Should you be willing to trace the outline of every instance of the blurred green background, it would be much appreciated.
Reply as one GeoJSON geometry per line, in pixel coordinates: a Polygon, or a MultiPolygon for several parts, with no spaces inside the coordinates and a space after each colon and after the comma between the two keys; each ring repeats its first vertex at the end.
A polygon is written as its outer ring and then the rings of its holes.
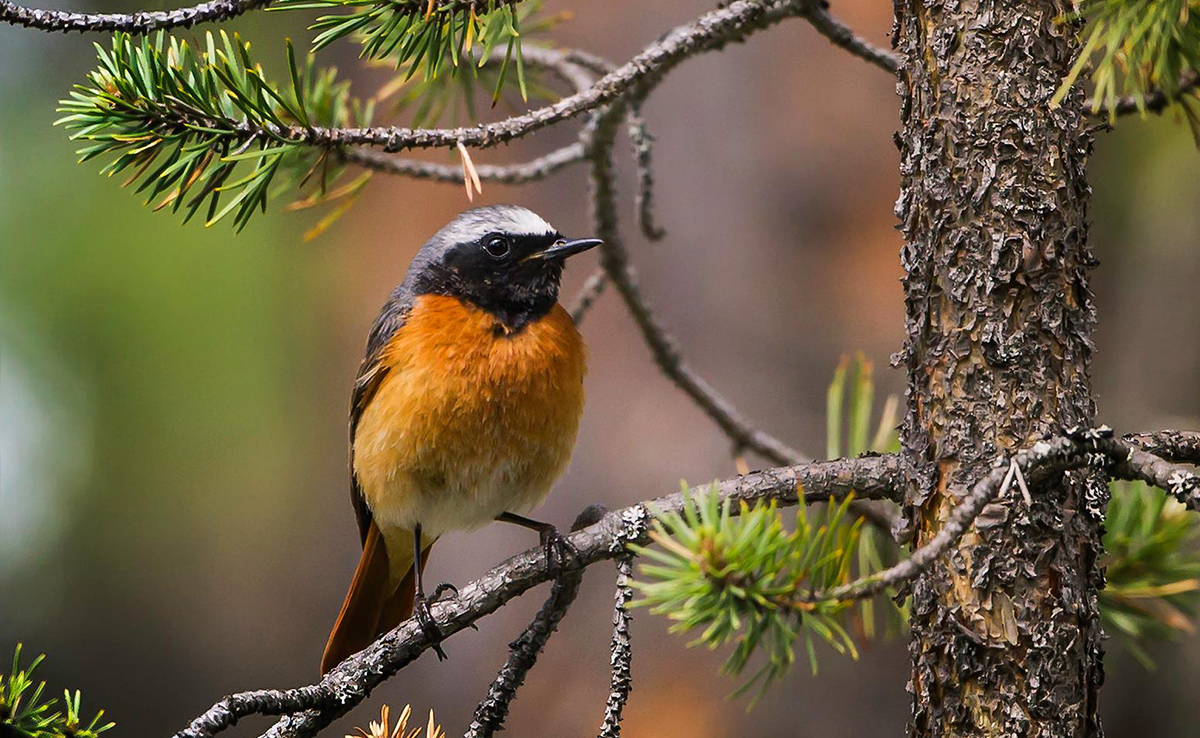
{"type": "MultiPolygon", "coordinates": [[[[228,691],[308,684],[357,557],[357,539],[346,491],[345,414],[351,383],[373,315],[421,242],[467,203],[460,187],[376,178],[358,205],[319,240],[301,241],[314,217],[275,210],[235,236],[226,222],[209,229],[148,210],[90,163],[78,166],[64,132],[53,128],[55,102],[92,67],[91,39],[0,28],[0,656],[18,640],[51,655],[42,677],[84,691],[86,705],[106,707],[122,735],[169,735],[228,691]]],[[[648,294],[696,367],[762,426],[814,455],[824,447],[824,390],[841,353],[862,348],[882,368],[903,337],[897,234],[891,210],[898,187],[894,82],[833,48],[795,20],[726,52],[693,60],[673,74],[645,109],[655,135],[662,244],[636,239],[628,162],[621,161],[624,226],[648,294]]],[[[1186,128],[1169,115],[1143,122],[1132,117],[1099,138],[1093,163],[1093,245],[1102,262],[1094,281],[1101,317],[1094,371],[1102,418],[1122,431],[1200,425],[1200,157],[1186,128]]],[[[660,620],[638,612],[629,735],[856,735],[899,732],[908,715],[904,643],[871,644],[858,664],[827,654],[816,679],[799,669],[749,715],[723,699],[734,684],[714,677],[722,655],[686,650],[660,620]]],[[[564,526],[587,503],[616,506],[733,473],[727,442],[657,371],[626,315],[609,294],[583,327],[592,351],[588,407],[573,467],[540,514],[564,526]]],[[[585,734],[599,726],[607,684],[612,572],[590,570],[583,594],[515,705],[510,732],[585,734]]],[[[448,643],[449,663],[426,657],[385,686],[340,728],[363,722],[383,701],[436,710],[451,735],[463,730],[514,636],[544,596],[540,589],[448,643]]],[[[1103,708],[1110,734],[1194,735],[1194,696],[1200,688],[1200,638],[1152,648],[1159,669],[1150,674],[1112,645],[1103,708]]],[[[686,0],[593,4],[548,0],[547,9],[576,11],[554,38],[619,60],[709,6],[686,0]]],[[[532,542],[525,533],[493,527],[441,543],[431,565],[432,579],[463,583],[532,542]]],[[[526,203],[570,234],[586,234],[586,178],[575,169],[523,190],[485,185],[483,200],[526,203]]],[[[247,34],[272,70],[282,69],[282,36],[306,39],[306,14],[258,13],[224,25],[247,34]]],[[[887,39],[890,5],[866,0],[842,0],[838,13],[879,43],[887,39]]],[[[476,156],[477,163],[515,161],[562,143],[571,133],[552,131],[531,142],[476,156]]],[[[321,57],[354,75],[354,49],[347,46],[321,57]]],[[[881,393],[902,391],[900,373],[880,368],[876,377],[881,393]]],[[[595,260],[569,271],[565,293],[571,296],[595,260]]],[[[72,8],[112,11],[141,7],[125,0],[72,8]]]]}

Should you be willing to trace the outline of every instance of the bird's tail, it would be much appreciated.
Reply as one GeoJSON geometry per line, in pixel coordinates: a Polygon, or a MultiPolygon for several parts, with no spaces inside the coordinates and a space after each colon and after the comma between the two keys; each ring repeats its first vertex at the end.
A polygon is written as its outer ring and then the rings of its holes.
{"type": "MultiPolygon", "coordinates": [[[[395,561],[390,561],[388,548],[377,526],[372,522],[364,543],[362,554],[347,594],[326,645],[321,662],[321,672],[323,676],[347,657],[365,648],[380,636],[411,616],[413,612],[416,574],[413,565],[412,546],[396,545],[391,553],[395,561]],[[407,571],[395,586],[392,572],[407,571]]],[[[423,550],[421,565],[423,570],[432,541],[423,550]]]]}

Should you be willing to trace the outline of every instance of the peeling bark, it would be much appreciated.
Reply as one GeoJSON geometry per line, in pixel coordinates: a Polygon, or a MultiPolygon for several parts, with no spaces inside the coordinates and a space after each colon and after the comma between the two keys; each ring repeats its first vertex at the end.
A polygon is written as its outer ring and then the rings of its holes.
{"type": "MultiPolygon", "coordinates": [[[[1089,190],[1085,170],[1091,144],[1079,92],[1054,109],[1049,103],[1077,52],[1074,27],[1055,21],[1069,6],[1044,0],[895,0],[894,46],[904,60],[899,73],[902,192],[896,206],[902,232],[907,338],[899,360],[908,372],[907,413],[901,434],[911,483],[906,498],[907,523],[918,546],[933,537],[970,486],[1002,458],[1073,425],[1090,425],[1095,415],[1089,373],[1095,315],[1087,275],[1095,263],[1086,243],[1089,190]]],[[[1100,736],[1095,697],[1104,676],[1097,594],[1104,577],[1097,563],[1106,486],[1087,473],[1066,475],[1032,490],[1031,507],[1018,492],[993,502],[966,536],[912,585],[911,695],[914,702],[910,736],[1100,736]]]]}

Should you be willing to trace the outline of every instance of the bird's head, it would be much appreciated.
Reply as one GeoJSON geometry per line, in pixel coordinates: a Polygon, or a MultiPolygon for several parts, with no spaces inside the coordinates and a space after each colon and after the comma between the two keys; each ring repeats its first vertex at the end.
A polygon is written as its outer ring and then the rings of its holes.
{"type": "Polygon", "coordinates": [[[493,314],[509,327],[518,327],[545,314],[556,304],[565,259],[600,244],[598,239],[565,239],[554,227],[528,209],[512,205],[495,205],[465,211],[438,232],[418,251],[404,284],[414,295],[433,294],[452,296],[471,303],[493,314]]]}

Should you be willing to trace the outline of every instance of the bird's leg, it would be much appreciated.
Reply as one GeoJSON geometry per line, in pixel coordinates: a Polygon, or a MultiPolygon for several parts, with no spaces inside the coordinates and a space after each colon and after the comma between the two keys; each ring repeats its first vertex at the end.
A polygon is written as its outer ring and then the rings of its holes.
{"type": "MultiPolygon", "coordinates": [[[[434,622],[429,608],[430,600],[426,598],[423,585],[422,566],[422,542],[421,527],[418,523],[414,529],[414,570],[416,574],[415,580],[414,613],[420,627],[430,642],[439,660],[443,661],[448,658],[441,646],[443,635],[434,622]]],[[[447,585],[453,590],[453,585],[438,584],[432,601],[436,601],[447,585]]]]}
{"type": "Polygon", "coordinates": [[[535,520],[509,512],[503,512],[495,518],[497,521],[515,524],[538,532],[541,545],[544,547],[547,559],[553,572],[559,574],[574,565],[578,565],[581,557],[577,549],[552,524],[535,520]]]}

